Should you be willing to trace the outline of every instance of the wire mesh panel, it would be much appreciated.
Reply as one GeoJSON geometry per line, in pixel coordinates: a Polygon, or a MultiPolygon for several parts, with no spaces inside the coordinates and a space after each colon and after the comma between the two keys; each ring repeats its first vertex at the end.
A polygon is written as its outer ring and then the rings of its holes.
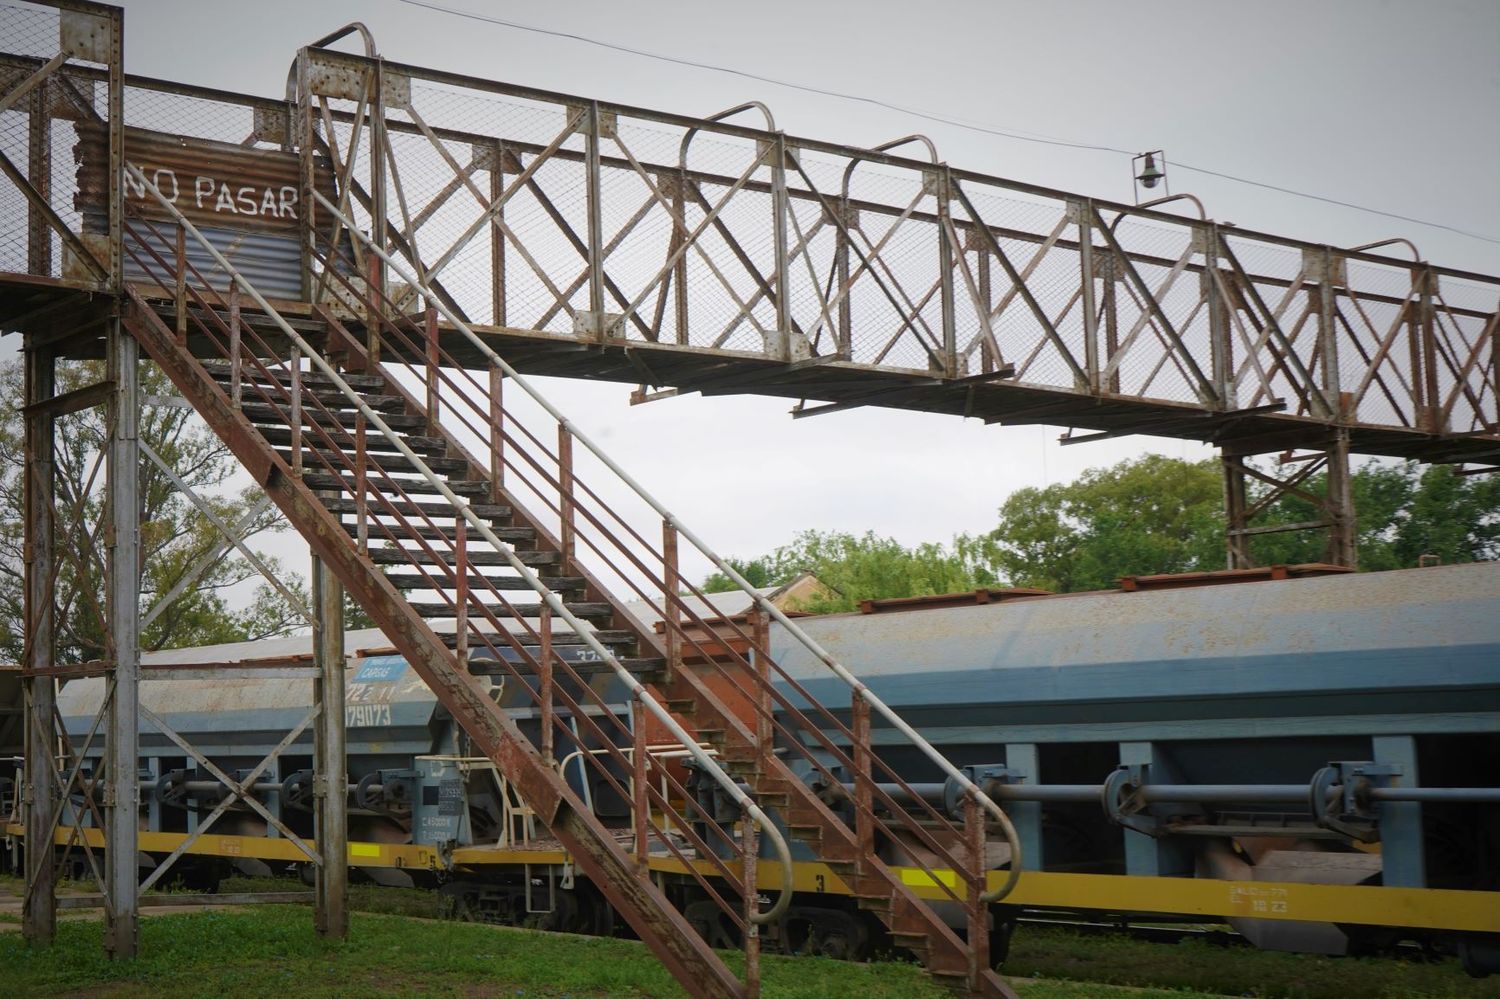
{"type": "MultiPolygon", "coordinates": [[[[120,84],[124,123],[135,136],[176,137],[195,147],[301,157],[297,200],[324,184],[359,231],[374,234],[467,321],[483,327],[608,346],[678,347],[722,356],[810,364],[838,362],[880,379],[981,380],[980,401],[1009,386],[1226,416],[1249,411],[1391,431],[1485,433],[1496,427],[1492,322],[1498,282],[1373,253],[1338,250],[1251,233],[1159,205],[1121,206],[951,169],[916,135],[867,151],[783,135],[763,106],[751,103],[704,119],[623,107],[314,48],[300,65],[293,100],[264,100],[138,79],[120,84]]],[[[116,184],[109,66],[56,7],[0,4],[0,89],[15,96],[0,114],[0,151],[14,168],[0,184],[0,270],[103,283],[116,263],[108,245],[116,184]]],[[[370,306],[320,274],[305,250],[320,230],[340,248],[324,256],[367,282],[387,272],[335,223],[300,218],[284,237],[226,236],[217,244],[285,298],[306,296],[360,314],[370,306]]],[[[411,288],[391,288],[394,307],[409,314],[425,307],[411,288]]],[[[985,418],[1010,418],[998,401],[985,418]]],[[[255,230],[241,218],[224,231],[255,230]]]]}
{"type": "Polygon", "coordinates": [[[109,283],[114,254],[107,229],[103,239],[85,233],[76,203],[78,190],[77,157],[79,146],[95,132],[116,136],[114,107],[118,84],[121,24],[118,10],[82,3],[62,9],[30,4],[4,4],[0,6],[0,170],[0,271],[97,286],[109,283]]]}

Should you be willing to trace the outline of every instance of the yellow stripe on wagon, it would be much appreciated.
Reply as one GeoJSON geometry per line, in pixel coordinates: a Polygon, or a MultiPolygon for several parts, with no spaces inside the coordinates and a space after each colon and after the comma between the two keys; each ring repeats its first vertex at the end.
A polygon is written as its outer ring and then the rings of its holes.
{"type": "Polygon", "coordinates": [[[899,867],[894,869],[899,872],[902,883],[909,886],[921,888],[936,888],[940,886],[954,888],[958,887],[958,877],[952,869],[939,869],[930,871],[921,868],[899,867]]]}
{"type": "MultiPolygon", "coordinates": [[[[1500,933],[1500,892],[1370,886],[1328,885],[1092,874],[1025,872],[1004,904],[1025,908],[1069,909],[1222,918],[1239,917],[1404,927],[1478,933],[1500,933]]],[[[297,861],[308,859],[293,843],[282,838],[203,835],[187,851],[194,854],[297,861]]],[[[444,866],[437,848],[410,845],[350,842],[349,855],[354,866],[385,866],[437,870],[444,866]]],[[[559,864],[569,862],[566,852],[470,846],[453,850],[452,863],[473,869],[512,864],[559,864]]],[[[919,897],[944,901],[962,883],[954,870],[895,867],[899,877],[919,897]]],[[[794,891],[848,895],[848,885],[824,863],[794,863],[794,891]]],[[[141,832],[138,847],[148,853],[169,853],[187,838],[185,834],[141,832]]],[[[651,857],[650,869],[665,874],[687,874],[688,866],[673,858],[651,857]]],[[[777,865],[761,864],[756,878],[762,891],[781,887],[777,865]]],[[[103,833],[94,827],[77,830],[92,848],[103,848],[103,833]]],[[[24,837],[24,827],[11,823],[0,828],[6,835],[24,837]]],[[[74,831],[66,827],[56,830],[56,844],[65,845],[74,831]]],[[[998,887],[1006,872],[991,871],[988,887],[998,887]]],[[[711,874],[711,864],[702,861],[694,865],[701,873],[711,874]]]]}

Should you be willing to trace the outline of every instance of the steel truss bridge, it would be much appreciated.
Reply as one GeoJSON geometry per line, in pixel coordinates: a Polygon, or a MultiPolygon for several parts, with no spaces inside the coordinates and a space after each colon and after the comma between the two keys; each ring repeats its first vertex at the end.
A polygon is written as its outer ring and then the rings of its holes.
{"type": "MultiPolygon", "coordinates": [[[[869,405],[1082,429],[1072,440],[1143,433],[1216,443],[1226,455],[1230,564],[1250,565],[1252,536],[1269,529],[1328,528],[1330,561],[1353,564],[1350,452],[1489,466],[1500,456],[1500,278],[1431,265],[1406,241],[1346,250],[1215,223],[1190,196],[1136,207],[952,168],[921,135],[862,149],[784,134],[757,102],[699,119],[386,62],[357,25],[298,51],[280,100],[124,75],[119,9],[63,0],[0,8],[0,327],[26,337],[27,647],[19,677],[27,731],[27,836],[49,842],[71,800],[83,800],[105,847],[102,861],[79,839],[100,881],[112,954],[135,951],[136,856],[134,756],[143,720],[179,739],[138,703],[140,526],[137,522],[137,353],[143,349],[237,456],[313,549],[318,685],[304,728],[314,731],[321,779],[342,781],[342,590],[355,597],[677,977],[703,993],[754,993],[758,885],[777,887],[772,861],[757,869],[760,835],[784,847],[764,809],[776,812],[941,980],[976,994],[1009,994],[986,960],[983,907],[1014,883],[986,869],[985,835],[1005,833],[1015,872],[1022,859],[1003,812],[966,778],[964,821],[913,814],[883,794],[870,717],[926,746],[852,677],[843,715],[856,816],[847,822],[825,808],[774,752],[777,665],[743,666],[757,718],[746,726],[682,665],[695,625],[675,564],[679,542],[721,560],[538,396],[557,426],[533,435],[505,405],[538,373],[637,384],[639,401],[674,392],[755,393],[796,399],[800,418],[869,405]],[[550,767],[550,735],[534,747],[474,684],[464,660],[481,646],[509,648],[537,678],[572,669],[552,643],[584,644],[635,692],[632,711],[697,747],[683,726],[717,732],[719,756],[698,761],[744,816],[726,842],[692,846],[740,891],[719,899],[752,955],[745,983],[735,978],[550,767]],[[108,639],[99,660],[63,667],[54,661],[59,567],[79,566],[101,537],[110,586],[91,612],[108,639]],[[57,421],[103,405],[110,434],[99,454],[101,504],[56,493],[52,462],[57,421]],[[927,843],[969,922],[961,939],[874,856],[877,832],[927,843]],[[104,675],[112,691],[96,721],[108,762],[93,773],[52,720],[56,682],[104,675]],[[1248,478],[1304,495],[1313,470],[1328,469],[1319,521],[1257,528],[1248,478]],[[661,539],[649,541],[577,480],[574,446],[661,519],[661,539]],[[663,612],[665,636],[641,628],[621,604],[644,573],[663,612]],[[103,358],[104,380],[58,395],[57,365],[103,358]],[[1285,478],[1247,465],[1247,455],[1306,451],[1285,478]],[[363,55],[327,48],[362,33],[363,55]],[[536,603],[512,603],[500,590],[534,590],[536,603]]],[[[316,843],[295,838],[318,871],[319,928],[342,933],[342,796],[320,798],[316,843]]],[[[27,934],[50,938],[54,871],[39,859],[28,867],[27,934]]],[[[645,821],[685,805],[670,795],[635,804],[634,854],[682,848],[645,821]]],[[[545,678],[535,689],[541,719],[583,709],[545,678]]],[[[647,756],[636,735],[597,733],[643,779],[647,756]]],[[[247,779],[216,772],[233,799],[258,807],[247,779]]]]}

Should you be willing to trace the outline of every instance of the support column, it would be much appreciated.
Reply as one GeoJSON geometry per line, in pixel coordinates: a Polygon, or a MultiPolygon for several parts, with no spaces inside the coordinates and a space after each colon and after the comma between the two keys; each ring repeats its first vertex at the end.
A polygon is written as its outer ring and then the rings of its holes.
{"type": "Polygon", "coordinates": [[[1245,475],[1242,457],[1220,454],[1224,486],[1224,503],[1226,532],[1227,568],[1233,570],[1253,567],[1254,563],[1250,553],[1249,537],[1245,532],[1249,527],[1247,516],[1248,501],[1245,475]]]}
{"type": "Polygon", "coordinates": [[[107,345],[107,377],[113,384],[110,402],[111,432],[108,447],[109,552],[106,601],[113,658],[114,692],[110,704],[105,752],[106,892],[105,950],[114,960],[134,958],[138,944],[138,806],[140,533],[138,415],[138,344],[121,327],[118,319],[111,319],[107,345]]]}
{"type": "Polygon", "coordinates": [[[1351,485],[1350,437],[1347,428],[1335,426],[1324,431],[1277,435],[1225,445],[1220,449],[1225,491],[1226,538],[1229,569],[1255,567],[1250,541],[1255,537],[1278,533],[1324,531],[1326,539],[1321,561],[1354,569],[1357,564],[1357,525],[1351,485]],[[1316,519],[1290,523],[1270,523],[1251,527],[1251,523],[1287,496],[1295,496],[1315,508],[1316,519]],[[1275,472],[1258,470],[1248,459],[1275,450],[1283,450],[1275,472]],[[1252,502],[1247,485],[1252,478],[1266,487],[1252,502]],[[1320,473],[1323,479],[1321,490],[1317,484],[1320,473]]]}
{"type": "MultiPolygon", "coordinates": [[[[1122,831],[1124,836],[1126,873],[1132,876],[1190,876],[1194,870],[1194,858],[1191,850],[1172,837],[1159,838],[1125,827],[1122,831]]],[[[1143,767],[1149,780],[1159,783],[1179,783],[1170,762],[1160,747],[1150,742],[1121,742],[1119,746],[1121,765],[1143,767]]],[[[1165,806],[1151,806],[1152,815],[1169,811],[1165,806]]]]}
{"type": "Polygon", "coordinates": [[[1327,449],[1327,473],[1325,500],[1329,530],[1325,561],[1351,568],[1357,568],[1357,529],[1351,482],[1349,430],[1343,427],[1335,428],[1327,449]]]}
{"type": "MultiPolygon", "coordinates": [[[[23,932],[31,946],[50,946],[56,933],[55,870],[52,851],[48,846],[51,816],[58,794],[54,762],[56,742],[53,719],[56,695],[55,680],[30,674],[25,677],[25,770],[21,792],[26,814],[25,895],[23,906],[23,932]]],[[[54,419],[50,414],[33,412],[27,415],[24,480],[25,538],[25,670],[33,671],[53,665],[55,630],[53,589],[54,553],[54,419]]],[[[24,354],[26,404],[33,405],[51,398],[55,391],[55,359],[48,349],[27,347],[24,354]]]]}
{"type": "Polygon", "coordinates": [[[345,714],[345,664],[343,607],[344,591],[323,560],[314,558],[312,572],[315,654],[319,677],[315,682],[314,699],[322,706],[315,724],[314,757],[315,819],[314,837],[321,862],[315,875],[316,929],[321,936],[343,940],[348,932],[347,888],[348,884],[347,781],[345,714]]]}
{"type": "MultiPolygon", "coordinates": [[[[1422,805],[1417,802],[1382,802],[1380,808],[1381,854],[1383,863],[1382,882],[1385,886],[1426,888],[1423,841],[1422,805]]],[[[1416,740],[1410,735],[1372,737],[1372,755],[1375,762],[1398,765],[1402,773],[1390,779],[1392,786],[1420,786],[1416,740]]]]}
{"type": "MultiPolygon", "coordinates": [[[[1042,806],[1040,802],[1017,802],[1009,802],[1004,808],[1016,828],[1027,870],[1044,870],[1042,806]]],[[[1030,784],[1042,783],[1038,746],[1034,743],[1019,743],[1005,745],[1006,767],[1014,773],[1019,774],[1030,784]]]]}

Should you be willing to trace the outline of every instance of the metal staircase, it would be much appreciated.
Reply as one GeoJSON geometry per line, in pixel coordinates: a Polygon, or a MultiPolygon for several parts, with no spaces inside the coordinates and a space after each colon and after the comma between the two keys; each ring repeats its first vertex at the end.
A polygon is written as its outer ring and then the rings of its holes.
{"type": "MultiPolygon", "coordinates": [[[[694,993],[740,995],[758,992],[759,925],[778,920],[791,900],[791,863],[782,828],[826,864],[888,929],[891,944],[914,954],[937,980],[967,995],[1011,995],[989,962],[990,902],[1013,884],[1020,860],[1013,830],[998,808],[826,654],[829,670],[850,682],[851,703],[836,710],[821,705],[769,658],[763,627],[751,635],[726,618],[704,619],[675,563],[680,538],[699,547],[723,570],[734,573],[495,355],[484,376],[456,364],[439,342],[435,308],[403,316],[380,286],[354,278],[347,252],[325,242],[314,252],[319,273],[342,284],[347,307],[289,319],[273,307],[131,166],[183,232],[135,215],[126,221],[125,251],[150,280],[129,289],[125,326],[241,461],[354,598],[419,673],[481,751],[502,769],[538,816],[678,979],[694,993]],[[956,822],[911,793],[901,805],[889,790],[902,782],[872,751],[871,710],[911,739],[965,789],[965,820],[956,822]],[[575,442],[664,516],[662,541],[651,543],[577,474],[575,442]],[[559,771],[558,746],[579,745],[591,779],[631,804],[629,833],[604,827],[559,771]],[[679,858],[696,881],[695,904],[679,907],[646,875],[645,858],[665,854],[679,858]],[[557,421],[556,445],[547,443],[501,403],[513,383],[557,421]],[[692,756],[693,773],[684,781],[646,748],[654,725],[692,756]],[[986,818],[1008,837],[1011,874],[997,890],[990,887],[986,818]],[[234,281],[216,290],[179,248],[198,239],[234,281]],[[499,677],[533,709],[528,733],[498,704],[486,675],[499,677]],[[937,886],[966,915],[959,933],[912,886],[937,886]],[[743,984],[710,948],[709,941],[743,946],[750,958],[743,984]],[[646,628],[624,606],[632,594],[662,608],[663,635],[646,628]],[[714,628],[731,628],[752,652],[744,655],[706,647],[714,628]],[[763,838],[780,864],[760,866],[763,838]],[[776,902],[763,910],[760,890],[772,891],[776,902]]],[[[801,631],[757,596],[764,612],[801,631]]]]}

